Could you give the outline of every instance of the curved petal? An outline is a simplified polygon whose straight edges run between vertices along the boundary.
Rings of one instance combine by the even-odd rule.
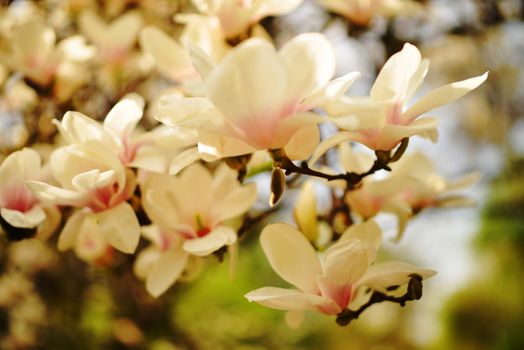
[[[322,155],[328,151],[331,148],[343,142],[350,140],[352,137],[352,133],[346,132],[338,132],[325,139],[319,144],[311,157],[308,162],[310,165],[314,165]]]
[[[196,76],[196,72],[193,66],[188,52],[172,38],[161,30],[153,26],[148,26],[141,30],[139,38],[141,48],[147,53],[152,56],[161,73],[175,81],[179,81]]]
[[[80,229],[83,225],[86,214],[84,211],[79,210],[69,217],[66,222],[64,227],[61,232],[58,241],[58,251],[64,251],[70,249],[74,246]]]
[[[209,233],[203,237],[189,240],[186,240],[183,245],[183,249],[187,252],[197,256],[206,256],[216,251],[226,245],[230,245],[236,242],[237,236],[234,230],[229,227],[225,226],[219,226]]]
[[[266,226],[262,232],[260,237],[260,241],[265,254],[275,272],[285,280],[293,284],[302,290],[309,293],[318,293],[318,288],[316,282],[316,276],[322,273],[320,263],[315,251],[309,242],[302,233],[295,228],[287,224],[281,223],[277,223]]]
[[[169,169],[169,174],[174,175],[178,174],[181,170],[194,163],[201,159],[199,152],[197,147],[191,147],[181,152],[175,156],[171,162]]]
[[[164,293],[169,287],[173,285],[182,273],[186,265],[189,254],[180,249],[171,249],[162,253],[147,276],[146,281],[146,289],[152,296],[157,297]]]
[[[160,257],[161,253],[159,249],[154,246],[149,246],[141,251],[137,256],[133,265],[133,272],[138,278],[142,280],[146,280],[147,276],[151,271],[153,267]]]
[[[370,94],[371,98],[376,101],[380,101],[392,99],[397,100],[403,100],[407,93],[410,81],[417,71],[421,61],[421,55],[419,50],[413,45],[406,43],[401,51],[391,56],[384,65],[376,79]]]
[[[30,211],[22,212],[17,210],[13,210],[6,208],[0,208],[0,214],[5,221],[12,226],[22,228],[33,228],[37,226],[41,223],[46,219],[46,214],[39,205],[35,205]]]
[[[125,253],[133,253],[138,245],[140,236],[140,225],[133,209],[126,201],[117,206],[107,210],[100,212],[96,214],[100,229],[107,239],[110,244],[115,248]]]
[[[67,111],[63,117],[61,122],[54,122],[63,138],[70,144],[81,144],[88,140],[97,140],[108,146],[117,148],[117,146],[112,138],[98,122],[88,117],[81,113],[73,111]]]
[[[230,122],[245,130],[249,128],[261,128],[260,132],[272,131],[271,125],[279,115],[281,109],[286,103],[289,98],[287,91],[288,83],[288,73],[285,65],[270,44],[263,40],[254,38],[246,41],[234,49],[213,71],[205,82],[208,97]]]
[[[363,276],[358,283],[359,286],[365,286],[380,291],[385,292],[387,287],[398,285],[402,285],[408,283],[411,277],[408,275],[415,274],[419,275],[423,278],[428,278],[436,274],[436,271],[425,269],[421,269],[407,263],[399,261],[389,261],[372,265]]]
[[[88,198],[85,194],[74,191],[64,189],[41,182],[35,181],[27,181],[26,184],[34,196],[43,202],[56,204],[63,205],[78,206],[82,206],[86,202]]]
[[[306,33],[295,37],[284,45],[279,52],[285,63],[289,74],[289,78],[288,95],[299,100],[303,99],[327,83],[331,78],[335,71],[335,54],[332,46],[326,38],[322,34],[316,33]]]
[[[333,301],[321,296],[313,294],[305,293],[299,290],[270,287],[265,287],[247,293],[245,296],[250,302],[255,302],[264,306],[278,310],[299,311],[319,311],[319,308],[327,308],[335,306]]]
[[[103,122],[103,128],[114,136],[120,139],[124,139],[127,135],[129,137],[142,117],[144,105],[145,103],[143,97],[136,93],[131,93],[124,96],[109,112]]]
[[[375,249],[363,245],[359,239],[350,239],[337,242],[326,251],[323,262],[324,277],[331,282],[339,286],[345,286],[356,283],[365,273],[369,265],[368,257],[369,255],[368,249],[374,250]]]
[[[318,125],[315,124],[311,125],[307,125],[297,130],[289,140],[285,146],[284,145],[284,150],[287,156],[292,160],[302,160],[308,158],[315,149],[319,144],[320,140],[320,133]]]
[[[41,158],[37,151],[30,148],[26,148],[12,153],[5,158],[1,164],[0,169],[0,187],[11,187],[16,183],[20,183],[27,179],[33,178],[40,173],[41,163]]]
[[[378,250],[381,242],[382,232],[380,228],[377,223],[373,220],[369,220],[362,223],[355,224],[349,227],[342,235],[339,240],[340,241],[355,239],[359,240],[363,246],[373,248],[374,250]]]
[[[331,81],[326,85],[315,91],[311,94],[306,97],[301,103],[300,110],[308,110],[320,106],[322,106],[329,102],[337,99],[344,95],[354,81],[360,77],[362,73],[356,72],[352,72]]]
[[[255,201],[257,197],[257,185],[254,183],[249,183],[232,191],[225,196],[225,198],[214,198],[216,202],[217,212],[216,221],[221,222],[238,216],[248,211]]]
[[[488,72],[483,74],[483,75],[457,82],[452,83],[433,90],[425,96],[419,100],[405,112],[402,114],[401,119],[405,122],[410,122],[419,116],[428,111],[458,99],[479,86],[488,78]]]
[[[300,230],[311,242],[315,242],[318,236],[317,203],[315,192],[312,181],[306,181],[301,188],[295,203],[294,216],[295,221]]]
[[[257,149],[239,139],[201,130],[200,129],[198,139],[199,137],[198,148],[199,152],[203,160],[212,161],[222,158],[229,157],[253,153],[257,151]]]

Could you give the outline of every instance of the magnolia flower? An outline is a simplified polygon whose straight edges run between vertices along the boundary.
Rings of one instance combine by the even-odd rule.
[[[27,187],[24,181],[38,179],[41,172],[41,159],[39,155],[35,150],[28,148],[10,154],[0,165],[0,212],[1,220],[14,227],[21,228],[34,228],[40,224],[46,219],[46,215],[38,199],[34,197]]]
[[[361,26],[367,26],[371,20],[376,15],[380,15],[386,17],[393,17],[397,15],[401,15],[414,13],[420,10],[420,5],[413,1],[409,0],[319,0],[320,4],[330,10],[347,18],[354,23]]]
[[[375,150],[389,151],[396,147],[403,138],[409,137],[417,134],[428,137],[435,141],[438,135],[436,130],[437,118],[418,118],[424,113],[438,107],[456,100],[477,87],[486,80],[488,73],[476,77],[442,86],[430,92],[408,108],[406,105],[424,80],[429,67],[429,60],[421,58],[419,50],[411,44],[405,44],[402,50],[391,57],[385,64],[378,76],[373,86],[369,97],[347,97],[343,96],[337,101],[329,105],[327,109],[333,123],[342,128],[350,131],[340,133],[332,136],[340,142],[350,139],[361,143]],[[327,139],[326,143],[333,143],[333,140]]]
[[[112,152],[118,157],[123,165],[130,167],[134,167],[156,172],[164,172],[167,166],[167,160],[161,149],[161,144],[165,143],[167,139],[173,149],[182,149],[188,145],[187,141],[177,137],[177,135],[162,128],[158,128],[150,132],[136,133],[135,129],[143,114],[144,101],[142,97],[134,92],[123,97],[110,111],[102,124],[78,112],[67,112],[61,122],[55,122],[63,138],[70,144],[81,145],[90,140],[95,140],[102,143],[106,148],[106,152]],[[183,159],[187,152],[179,158],[174,158],[174,167],[177,163],[181,169],[186,164]],[[197,152],[196,148],[188,153],[194,156]],[[182,159],[183,164],[178,163],[177,159]],[[199,157],[192,156],[193,161]]]
[[[118,17],[109,24],[107,24],[95,13],[90,11],[86,11],[81,13],[79,20],[80,31],[97,47],[98,53],[103,61],[112,64],[120,64],[128,58],[133,45],[134,45],[139,32],[143,24],[142,20],[139,14],[135,12],[129,12]]]
[[[472,185],[479,180],[479,174],[475,172],[468,174],[452,183],[436,172],[430,159],[422,153],[417,152],[412,154],[405,155],[396,163],[392,165],[392,173],[391,177],[405,177],[413,179],[408,187],[403,190],[400,194],[401,198],[411,207],[414,213],[416,213],[425,208],[432,207],[443,207],[466,206],[475,204],[471,199],[451,194],[454,192]]]
[[[249,39],[235,48],[215,67],[200,54],[195,64],[204,79],[204,97],[182,98],[176,95],[165,97],[161,102],[158,117],[164,124],[198,129],[199,151],[206,160],[252,153],[257,150],[263,150],[284,148],[288,156],[293,159],[305,159],[318,143],[319,133],[317,125],[323,118],[309,111],[342,94],[357,75],[353,73],[329,83],[335,67],[335,61],[332,47],[322,35],[309,33],[297,36],[277,52],[271,44],[261,39]]]
[[[314,311],[334,316],[349,307],[361,289],[366,288],[386,293],[389,286],[408,284],[411,274],[417,274],[424,278],[434,275],[434,271],[417,268],[401,261],[374,262],[381,237],[381,230],[375,222],[370,221],[352,226],[342,236],[338,242],[333,245],[322,255],[318,255],[304,235],[292,226],[283,223],[271,224],[264,229],[260,238],[262,247],[272,267],[283,279],[297,287],[297,289],[288,289],[272,287],[261,288],[244,295],[247,299],[271,308],[293,312]]]
[[[44,182],[28,181],[27,185],[35,196],[42,201],[59,205],[65,205],[81,208],[70,217],[60,235],[58,245],[59,251],[74,248],[78,255],[89,260],[102,251],[103,241],[106,240],[113,247],[125,253],[133,253],[138,243],[140,234],[140,227],[133,208],[126,202],[134,192],[135,186],[134,175],[130,170],[126,170],[115,154],[107,151],[107,146],[96,140],[87,140],[80,144],[73,144],[59,148],[52,153],[50,161],[52,172],[61,187],[53,186]],[[88,250],[94,249],[97,253],[87,252],[81,249],[87,247]]]
[[[63,89],[71,89],[64,80],[64,74],[65,66],[70,65],[74,65],[80,70],[81,64],[92,58],[94,54],[94,48],[87,46],[83,37],[79,36],[72,36],[61,41],[57,44],[54,30],[38,18],[33,19],[14,25],[8,36],[8,42],[9,50],[0,50],[0,61],[14,70],[19,71],[32,81],[42,86],[48,86],[57,77],[61,85],[54,88],[58,94],[64,94]],[[84,81],[76,82],[75,88]]]
[[[215,16],[219,19],[223,31],[226,37],[230,38],[245,33],[250,27],[261,19],[267,16],[282,15],[289,13],[298,7],[302,2],[302,0],[287,0],[285,1],[277,0],[191,0],[200,12],[211,16]]]
[[[144,272],[140,274],[146,278],[146,288],[152,295],[157,296],[165,292],[179,277],[189,256],[207,256],[223,247],[235,244],[238,235],[228,222],[246,212],[256,200],[256,187],[254,183],[242,185],[237,181],[235,172],[222,165],[212,174],[200,164],[193,164],[187,168],[178,176],[174,177],[162,174],[152,174],[142,187],[144,209],[157,228],[143,230],[144,234],[156,245],[148,249],[146,260],[150,262]],[[140,266],[139,271],[144,271]]]

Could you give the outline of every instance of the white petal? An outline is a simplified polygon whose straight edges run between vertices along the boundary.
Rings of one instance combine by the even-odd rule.
[[[33,228],[37,226],[41,223],[46,219],[46,214],[39,205],[35,205],[31,210],[24,212],[3,208],[0,209],[0,214],[5,221],[12,226],[22,228]]]
[[[146,288],[149,293],[155,297],[157,297],[164,293],[167,289],[175,283],[185,268],[189,254],[180,249],[171,249],[162,253],[154,265],[153,268],[147,276],[146,283]]]
[[[341,143],[349,140],[352,138],[352,134],[348,132],[338,132],[323,140],[318,146],[311,157],[308,162],[310,165],[314,165],[321,156],[325,153],[331,148]]]
[[[320,133],[318,125],[307,125],[297,130],[289,140],[289,142],[284,146],[284,150],[287,156],[292,160],[302,160],[308,158],[315,149],[319,144],[320,140]]]
[[[223,247],[223,246],[230,245],[236,242],[237,236],[235,232],[230,227],[224,226],[219,226],[209,233],[203,237],[189,240],[185,241],[183,245],[183,249],[187,252],[197,256],[206,256]]]
[[[217,222],[221,222],[238,216],[248,211],[255,201],[257,197],[257,187],[255,183],[249,183],[232,191],[225,196],[225,198],[214,198],[217,202]]]
[[[256,152],[257,149],[236,138],[224,136],[222,135],[205,131],[199,131],[199,137],[198,148],[202,158],[207,161],[213,161],[225,157],[230,157],[252,153]]]
[[[363,246],[372,248],[377,251],[380,245],[382,233],[380,228],[376,222],[372,220],[367,221],[362,223],[354,224],[345,231],[340,238],[339,241],[354,239],[359,240]]]
[[[133,265],[133,273],[140,279],[145,281],[148,275],[151,271],[154,265],[158,260],[160,258],[161,250],[154,246],[149,246],[138,253],[138,254]]]
[[[265,287],[250,292],[244,296],[251,302],[255,302],[264,306],[279,310],[300,311],[305,311],[309,310],[314,311],[319,311],[317,307],[325,307],[330,306],[334,303],[332,301],[321,296],[302,292],[299,290],[270,287]]]
[[[97,140],[110,147],[116,147],[116,145],[111,137],[98,122],[78,112],[68,111],[63,117],[60,123],[55,123],[59,130],[61,135],[65,138],[68,143],[73,143],[80,144],[88,140]]]
[[[323,86],[330,80],[334,73],[335,69],[335,55],[332,47],[328,40],[321,34],[317,33],[307,33],[297,36],[285,44],[279,52],[287,67],[289,74],[289,80],[288,95],[300,100]]]
[[[325,254],[323,268],[325,278],[333,283],[341,286],[345,286],[356,283],[365,273],[369,265],[369,247],[364,246],[358,239],[351,239],[349,240],[339,241],[328,249]]]
[[[128,135],[129,137],[142,117],[144,105],[145,103],[143,97],[136,93],[131,93],[126,95],[110,110],[105,119],[103,125],[104,129],[115,137],[122,139]]]
[[[317,293],[316,276],[322,273],[320,263],[315,251],[309,242],[302,233],[290,225],[282,223],[277,223],[266,226],[262,232],[260,238],[262,247],[273,269],[284,279],[306,292],[313,293]]]
[[[381,70],[371,90],[370,94],[373,100],[377,101],[393,99],[398,100],[403,100],[406,96],[410,80],[417,71],[421,61],[421,55],[419,50],[413,45],[406,43],[401,51],[390,57]]]
[[[197,147],[191,147],[181,152],[174,157],[170,165],[169,170],[169,174],[174,175],[178,174],[181,170],[201,159],[199,152]]]
[[[207,79],[211,72],[214,70],[215,66],[212,59],[199,47],[188,42],[188,47],[192,63],[199,73],[203,80]]]
[[[263,40],[257,39],[250,39],[235,48],[210,75],[206,81],[207,95],[214,104],[233,124],[241,126],[249,125],[253,127],[258,126],[263,129],[269,129],[265,126],[272,121],[287,101],[288,97],[287,93],[288,75],[285,65],[270,44]]]
[[[166,162],[167,164],[166,156],[161,148],[151,145],[142,145],[138,150],[132,162],[130,162],[127,166],[152,172],[163,173],[166,169]]]
[[[109,170],[101,173],[98,169],[93,169],[93,170],[82,173],[76,176],[72,180],[72,184],[78,191],[83,192],[88,192],[96,189],[97,188],[105,187],[116,180],[115,177],[115,170]]]
[[[40,173],[41,163],[40,155],[34,150],[30,148],[25,148],[23,149],[12,153],[5,158],[1,164],[0,169],[0,187],[7,186],[12,186],[17,183],[21,183],[25,180],[36,177]]]
[[[133,209],[130,204],[123,202],[117,206],[107,210],[97,213],[97,218],[101,231],[105,236],[110,244],[115,248],[125,253],[133,253],[138,245],[140,236],[140,225]]]
[[[425,96],[419,100],[402,115],[402,120],[409,122],[428,111],[453,101],[463,96],[483,83],[488,78],[488,72],[483,74],[483,75],[457,82],[452,83],[433,90]]]
[[[149,26],[140,31],[140,45],[144,51],[153,57],[156,64],[161,72],[174,81],[180,81],[194,76],[196,72],[192,64],[188,51],[180,45],[168,35],[159,29],[153,26]]]
[[[372,265],[367,271],[366,273],[358,283],[359,285],[368,287],[380,291],[384,291],[388,287],[396,285],[402,285],[408,283],[410,279],[409,275],[413,274],[417,274],[424,278],[428,278],[436,274],[435,270],[421,269],[407,263],[399,261],[388,261],[381,263]]]
[[[81,206],[86,202],[87,198],[85,194],[70,190],[64,189],[41,182],[35,181],[27,181],[26,184],[35,197],[42,201],[42,202],[51,203],[62,205]]]
[[[75,244],[79,231],[83,225],[86,214],[83,210],[77,211],[67,219],[65,225],[60,234],[58,242],[58,251],[64,251],[72,248]]]
[[[331,81],[326,85],[315,91],[310,95],[309,95],[301,102],[301,106],[306,106],[301,108],[301,110],[310,109],[316,107],[321,106],[333,100],[340,98],[347,91],[354,81],[362,75],[358,72],[352,72]]]

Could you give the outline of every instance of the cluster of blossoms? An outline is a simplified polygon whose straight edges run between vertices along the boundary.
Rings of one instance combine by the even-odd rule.
[[[477,181],[474,173],[452,183],[435,172],[429,160],[421,153],[405,153],[410,137],[419,136],[437,141],[437,119],[423,116],[427,112],[455,100],[481,85],[487,74],[442,86],[411,102],[428,71],[429,63],[414,45],[407,44],[385,63],[367,97],[349,97],[345,93],[360,74],[353,72],[334,79],[336,62],[333,47],[321,33],[306,33],[294,37],[277,50],[268,33],[257,22],[265,16],[287,14],[300,5],[301,0],[193,1],[196,12],[178,13],[173,20],[185,26],[177,40],[131,11],[106,24],[91,11],[82,12],[77,21],[84,36],[73,36],[56,42],[54,31],[34,13],[26,18],[15,18],[1,29],[9,39],[10,51],[0,53],[0,62],[61,103],[68,101],[89,79],[89,67],[96,67],[106,94],[120,96],[102,122],[74,110],[54,117],[52,124],[58,130],[52,150],[45,152],[40,144],[12,152],[0,164],[0,223],[9,238],[18,239],[35,236],[45,240],[57,230],[59,251],[73,250],[80,259],[102,267],[111,265],[117,252],[136,255],[134,271],[151,295],[158,297],[175,284],[182,274],[207,256],[228,254],[233,262],[242,236],[252,229],[250,224],[272,212],[287,188],[303,184],[295,204],[295,226],[288,223],[271,223],[262,230],[260,241],[273,270],[297,289],[265,287],[245,294],[247,299],[272,308],[286,310],[289,324],[298,324],[305,310],[338,316],[339,323],[353,319],[374,301],[401,302],[420,298],[421,281],[436,273],[398,261],[380,261],[381,228],[373,218],[381,212],[391,212],[398,217],[398,240],[402,235],[408,221],[424,208],[470,204],[454,192]],[[406,1],[325,1],[321,3],[361,25],[368,23],[373,9],[391,13],[416,6]],[[122,81],[135,81],[128,71],[140,74],[156,70],[173,85],[153,97],[122,89]],[[254,205],[264,195],[252,174],[271,171],[270,206]],[[334,199],[328,214],[318,213],[315,185],[328,187]],[[320,129],[326,123],[337,127],[339,131],[321,141]],[[329,150],[337,151],[339,164],[327,164],[325,154]],[[143,117],[146,104],[150,115],[162,124],[152,127],[153,121]],[[150,242],[140,246],[141,237]],[[141,51],[133,46],[138,39]],[[285,180],[292,173],[296,179]]]

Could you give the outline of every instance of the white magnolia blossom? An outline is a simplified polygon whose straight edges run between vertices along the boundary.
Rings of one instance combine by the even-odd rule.
[[[97,47],[100,57],[104,63],[115,64],[120,64],[128,58],[133,46],[135,43],[139,32],[143,24],[141,17],[137,12],[129,12],[118,17],[108,24],[94,12],[86,11],[81,13],[79,20],[79,30]]]
[[[335,57],[330,43],[320,34],[309,33],[300,35],[291,40],[278,53],[270,43],[261,39],[249,39],[236,47],[215,67],[203,53],[197,54],[195,64],[204,80],[203,85],[204,97],[183,98],[177,95],[167,96],[160,101],[159,118],[164,124],[198,129],[199,151],[206,160],[252,153],[256,151],[283,148],[288,156],[293,159],[303,159],[310,155],[319,140],[319,132],[317,124],[325,119],[310,111],[341,95],[359,74],[353,73],[330,82],[335,68]]]
[[[90,140],[95,140],[103,144],[106,148],[106,152],[112,152],[119,158],[123,165],[156,172],[165,172],[168,160],[162,148],[166,142],[172,149],[181,151],[188,146],[194,143],[183,135],[179,136],[163,127],[157,128],[149,132],[136,133],[136,128],[143,115],[144,101],[142,97],[134,92],[123,97],[110,111],[102,124],[78,112],[67,112],[61,122],[55,122],[62,136],[68,143],[80,146]],[[194,160],[198,159],[196,149],[180,155],[183,159],[190,154]],[[185,160],[175,157],[174,162],[178,159]],[[183,163],[179,167],[185,167]]]
[[[114,153],[108,151],[105,144],[97,140],[87,140],[80,144],[73,144],[59,148],[52,153],[50,161],[52,172],[61,187],[54,186],[43,182],[33,181],[28,181],[27,185],[35,196],[42,201],[59,205],[66,205],[79,208],[69,219],[61,233],[58,244],[59,251],[74,248],[79,256],[91,261],[94,256],[98,257],[101,252],[102,241],[106,240],[113,247],[125,253],[133,253],[137,247],[140,235],[140,227],[134,210],[127,201],[134,192],[136,181],[132,172],[125,169],[120,160]],[[96,254],[92,253],[91,249],[95,250]]]
[[[396,147],[402,139],[415,135],[421,135],[436,141],[438,134],[436,128],[438,122],[436,118],[418,118],[423,114],[431,110],[456,100],[477,87],[486,80],[488,73],[476,77],[442,86],[433,90],[407,108],[408,103],[422,83],[428,71],[429,65],[429,59],[422,59],[419,50],[414,46],[407,43],[402,50],[389,58],[380,72],[371,90],[370,97],[349,97],[343,96],[337,101],[329,105],[327,110],[333,123],[346,131],[332,136],[339,142],[350,139],[361,143],[374,150],[389,151]],[[333,143],[333,139],[327,139],[325,143]]]
[[[206,256],[225,246],[230,246],[236,243],[237,235],[229,221],[247,212],[256,199],[256,185],[252,183],[243,186],[237,181],[235,172],[222,165],[212,174],[201,164],[193,164],[176,177],[160,174],[151,174],[142,187],[144,209],[157,228],[149,228],[142,231],[156,245],[147,249],[146,256],[138,259],[137,264],[148,263],[147,273],[142,273],[145,277],[147,290],[153,295],[159,296],[176,281],[182,272],[189,255]],[[152,256],[159,257],[151,263]],[[138,267],[138,271],[144,271],[144,267]]]
[[[71,96],[71,91],[86,81],[83,71],[85,63],[95,55],[95,48],[87,45],[84,37],[78,35],[69,37],[57,43],[55,33],[52,27],[44,23],[43,19],[35,17],[14,25],[7,35],[7,47],[0,49],[0,61],[13,70],[18,71],[34,82],[41,86],[47,86],[55,79],[54,93],[63,100]],[[73,76],[69,73],[71,69],[76,69],[77,75]]]
[[[374,263],[381,238],[381,230],[375,222],[369,221],[362,224],[353,225],[342,236],[339,241],[330,247],[325,253],[318,255],[304,235],[292,226],[282,223],[268,225],[263,231],[260,238],[262,247],[272,267],[283,279],[297,287],[297,289],[290,289],[271,287],[264,287],[246,294],[247,299],[271,308],[293,312],[314,311],[330,315],[335,315],[348,308],[361,288],[366,288],[387,293],[387,287],[409,283],[410,275],[417,274],[426,279],[436,273],[431,270],[421,269],[400,261],[390,261],[379,263]]]
[[[29,190],[24,181],[39,179],[41,175],[41,160],[40,155],[34,150],[29,148],[25,148],[9,155],[0,165],[0,215],[3,220],[13,227],[24,228],[34,228],[43,222],[46,218],[46,214],[39,201]]]
[[[226,37],[230,38],[239,35],[245,34],[249,27],[257,22],[261,19],[268,16],[281,15],[287,14],[297,8],[302,2],[302,0],[215,0],[192,0],[193,3],[201,13],[219,18],[222,30]]]
[[[320,4],[330,10],[347,18],[354,23],[358,25],[364,26],[368,25],[372,18],[376,15],[387,17],[393,17],[398,15],[402,15],[415,13],[421,10],[421,6],[414,1],[410,0],[319,0]]]

